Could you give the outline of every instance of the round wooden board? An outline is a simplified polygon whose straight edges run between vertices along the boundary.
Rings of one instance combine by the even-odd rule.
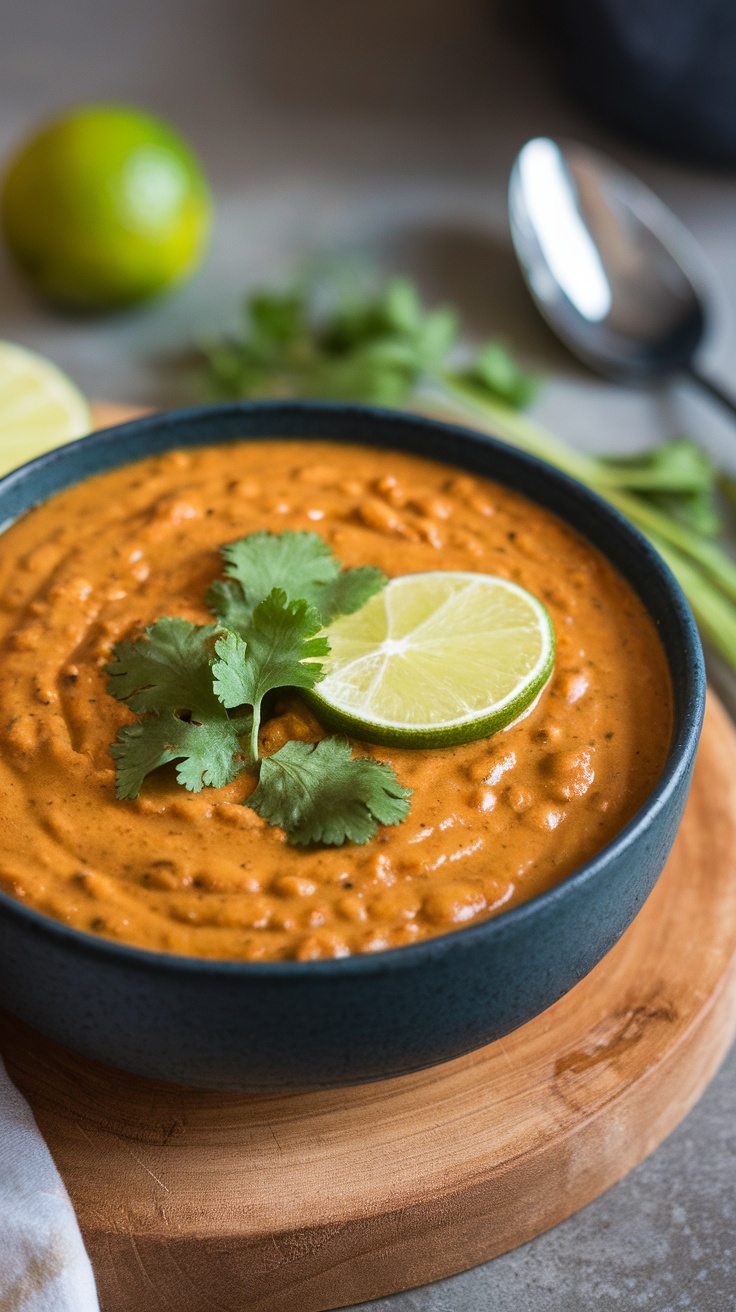
[[[702,1093],[736,1033],[736,731],[717,700],[711,695],[690,799],[676,846],[655,891],[626,935],[594,972],[553,1008],[504,1040],[432,1071],[360,1088],[295,1095],[226,1095],[159,1085],[105,1068],[65,1051],[0,1012],[0,1047],[11,1075],[29,1100],[73,1199],[98,1280],[103,1312],[320,1312],[404,1289],[462,1270],[532,1238],[589,1202],[641,1161],[678,1123]],[[99,405],[94,414],[99,427],[134,416],[129,408]]]
[[[656,889],[629,931],[603,962],[565,998],[519,1031],[477,1053],[423,1073],[360,1088],[293,1095],[216,1094],[156,1084],[99,1066],[57,1047],[4,1015],[0,1019],[0,1046],[12,1077],[28,1098],[71,1194],[96,1273],[104,1312],[244,1312],[319,1312],[407,1288],[465,1269],[531,1238],[589,1202],[641,1161],[676,1125],[699,1097],[724,1055],[736,1026],[736,730],[711,695],[690,799],[676,846]]]

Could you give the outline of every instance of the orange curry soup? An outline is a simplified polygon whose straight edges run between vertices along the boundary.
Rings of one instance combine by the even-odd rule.
[[[597,550],[552,514],[493,482],[411,455],[334,444],[266,441],[167,453],[88,480],[28,513],[0,538],[0,815],[0,888],[30,907],[84,931],[154,950],[232,960],[313,959],[394,948],[475,923],[547,890],[605,845],[642,805],[660,775],[670,740],[672,705],[667,663],[654,626],[633,590]],[[391,761],[401,782],[413,789],[410,817],[363,846],[305,849],[292,846],[246,805],[256,780],[246,772],[224,789],[189,794],[176,783],[172,766],[151,774],[136,801],[116,801],[109,745],[133,714],[106,692],[105,666],[113,643],[166,614],[209,623],[205,590],[221,572],[219,545],[261,528],[317,531],[346,567],[372,563],[391,575],[442,568],[480,571],[513,579],[545,601],[557,634],[556,671],[534,710],[514,726],[488,739],[441,750],[401,750],[355,743],[356,752]],[[326,734],[295,693],[278,699],[260,737],[265,754],[292,739],[315,741]]]

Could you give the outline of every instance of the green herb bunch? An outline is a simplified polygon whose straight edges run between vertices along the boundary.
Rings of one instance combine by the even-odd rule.
[[[190,791],[227,785],[243,770],[258,772],[258,784],[246,803],[269,823],[282,827],[293,844],[365,842],[375,834],[378,824],[395,825],[408,815],[410,791],[400,785],[391,766],[368,758],[353,758],[348,741],[330,736],[316,743],[290,741],[269,757],[260,758],[259,734],[265,697],[278,689],[315,687],[323,675],[321,659],[330,653],[324,628],[336,615],[354,613],[387,582],[382,572],[372,567],[344,570],[319,535],[305,532],[256,532],[223,548],[225,578],[214,583],[206,598],[217,622],[199,626],[181,618],[163,617],[147,628],[140,637],[115,644],[107,670],[109,691],[137,714],[134,722],[121,728],[110,750],[116,762],[116,790],[119,800],[136,798],[148,773],[175,761],[177,781]]]
[[[579,452],[522,414],[537,392],[538,381],[520,368],[501,342],[484,344],[469,360],[458,361],[458,319],[449,307],[424,312],[413,284],[397,278],[376,293],[351,293],[337,298],[316,281],[289,292],[261,291],[246,302],[242,334],[210,345],[205,352],[209,392],[217,398],[285,397],[334,399],[397,406],[428,402],[482,423],[491,433],[559,467],[606,498],[643,531],[671,567],[689,599],[704,636],[736,670],[736,563],[718,539],[722,526],[719,491],[736,500],[732,484],[721,478],[706,454],[690,438],[678,437],[637,458],[597,457]]]

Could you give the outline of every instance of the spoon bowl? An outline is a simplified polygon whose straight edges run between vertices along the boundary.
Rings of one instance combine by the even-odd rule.
[[[516,158],[510,179],[509,212],[513,244],[529,289],[544,318],[572,352],[591,367],[610,377],[639,381],[672,373],[693,372],[693,358],[703,339],[707,323],[706,277],[700,251],[691,235],[660,200],[634,176],[599,153],[574,142],[561,144],[546,137],[529,140]]]

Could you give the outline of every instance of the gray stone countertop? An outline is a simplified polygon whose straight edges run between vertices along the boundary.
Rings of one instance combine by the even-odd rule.
[[[597,380],[573,363],[535,316],[515,267],[504,217],[508,169],[523,140],[534,134],[575,135],[612,153],[643,176],[699,238],[712,265],[716,322],[707,361],[725,380],[736,372],[736,174],[673,165],[612,139],[565,100],[532,25],[479,0],[373,0],[372,5],[340,0],[130,0],[123,6],[108,0],[4,0],[0,22],[0,159],[41,116],[72,101],[115,100],[142,104],[171,118],[198,149],[214,188],[217,221],[210,256],[201,273],[181,293],[146,308],[96,320],[62,317],[36,304],[0,254],[0,334],[50,355],[93,397],[155,405],[184,403],[197,395],[181,362],[195,337],[232,325],[247,288],[286,274],[306,252],[367,256],[383,269],[408,271],[419,278],[428,300],[450,299],[460,308],[469,339],[501,333],[526,360],[550,376],[537,412],[553,429],[584,447],[624,451],[688,429],[736,472],[736,430],[713,406],[682,386],[635,393]],[[595,1309],[714,1312],[736,1310],[736,1051],[732,1054],[694,1111],[664,1144],[625,1180],[574,1217],[523,1247],[463,1275],[369,1305],[377,1312],[591,1312]]]

